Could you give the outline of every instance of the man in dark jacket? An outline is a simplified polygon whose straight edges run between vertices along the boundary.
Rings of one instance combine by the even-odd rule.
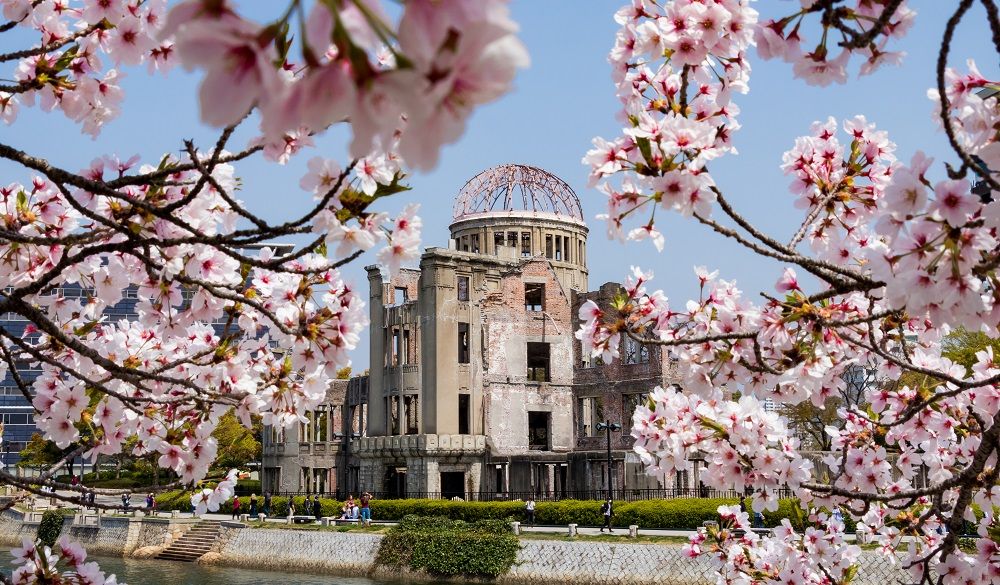
[[[613,510],[612,500],[610,498],[602,505],[601,512],[604,518],[604,524],[600,531],[603,533],[605,528],[608,528],[609,533],[613,532],[611,525],[611,521]]]
[[[313,513],[317,521],[319,521],[321,517],[321,504],[318,495],[314,496],[313,503]]]

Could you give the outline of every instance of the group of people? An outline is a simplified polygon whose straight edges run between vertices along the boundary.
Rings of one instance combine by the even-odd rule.
[[[340,519],[351,520],[359,520],[365,525],[370,525],[371,515],[370,502],[372,498],[370,492],[365,492],[360,496],[358,504],[354,501],[353,495],[349,495],[348,499],[342,507]]]
[[[156,512],[157,508],[157,502],[153,493],[148,493],[145,499],[145,509],[151,513]],[[131,493],[123,493],[121,496],[121,506],[124,513],[128,513],[131,508]],[[92,491],[88,495],[88,496],[92,505],[94,495]]]
[[[247,512],[251,517],[255,517],[259,514],[263,514],[268,517],[271,513],[272,501],[272,496],[270,492],[266,492],[259,507],[257,494],[251,494],[249,500],[249,504]],[[237,518],[242,512],[242,502],[237,494],[232,501],[232,518]]]
[[[359,520],[365,525],[369,525],[371,518],[370,502],[373,496],[368,492],[364,492],[356,503],[353,495],[349,495],[347,500],[341,508],[339,519]],[[262,507],[258,510],[258,499],[255,493],[249,497],[249,507],[248,514],[252,517],[256,517],[259,513],[270,517],[272,506],[272,495],[270,491],[264,495]],[[321,500],[318,495],[306,496],[302,506],[301,515],[311,515],[318,521],[323,517]],[[237,494],[231,503],[232,518],[236,519],[243,513],[242,502]],[[287,516],[292,517],[296,516],[296,505],[293,497],[288,499]]]

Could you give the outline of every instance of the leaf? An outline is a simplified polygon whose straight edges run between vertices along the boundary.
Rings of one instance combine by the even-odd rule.
[[[73,333],[78,336],[84,336],[94,330],[99,323],[97,320],[93,320],[81,326],[74,329]]]
[[[405,173],[397,171],[393,178],[392,182],[388,185],[379,184],[373,196],[374,199],[399,193],[411,190],[410,186],[402,184],[402,180],[406,177]]]

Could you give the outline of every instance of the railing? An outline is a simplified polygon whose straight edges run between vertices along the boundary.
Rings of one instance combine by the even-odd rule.
[[[524,501],[531,497],[538,501],[581,500],[600,501],[608,498],[608,491],[603,489],[591,490],[567,490],[550,492],[532,491],[512,491],[502,492],[490,491],[468,492],[411,492],[403,493],[381,492],[371,492],[375,499],[451,499],[458,498],[465,501]],[[653,489],[615,489],[611,495],[613,500],[623,502],[664,499],[691,498],[710,498],[739,499],[743,492],[735,490],[718,490],[706,488],[655,488]],[[297,491],[274,491],[272,495],[285,497],[289,496],[296,497],[319,495],[320,497],[344,500],[350,494],[340,491],[321,492]],[[251,491],[237,486],[237,494],[244,496],[250,495]],[[784,498],[792,495],[789,490],[781,489],[777,496]],[[361,493],[351,492],[356,500]]]

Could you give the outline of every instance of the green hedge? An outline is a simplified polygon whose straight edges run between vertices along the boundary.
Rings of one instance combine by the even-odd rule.
[[[705,522],[718,520],[718,506],[737,504],[739,500],[711,498],[679,498],[666,500],[647,500],[615,503],[614,526],[636,525],[645,529],[695,530]],[[470,522],[489,520],[522,520],[524,513],[524,503],[519,501],[499,502],[472,502],[426,499],[382,500],[371,500],[372,516],[375,520],[398,521],[409,515],[445,518]],[[537,524],[563,526],[573,523],[583,526],[597,526],[603,524],[599,501],[563,500],[555,502],[537,502],[535,518]],[[156,497],[159,509],[189,511],[191,492],[167,492]],[[765,526],[772,527],[779,525],[783,518],[794,518],[792,511],[793,499],[781,499],[777,512],[764,512]],[[330,499],[321,499],[322,516],[338,516],[343,502]],[[273,497],[271,516],[287,516],[288,497]],[[303,510],[304,497],[295,497],[296,512],[312,516],[312,510]],[[249,496],[241,496],[241,507],[246,514],[249,509]],[[854,532],[855,522],[845,515],[847,532]],[[232,510],[227,502],[219,512],[228,513]],[[263,498],[258,495],[258,510],[262,512]]]
[[[36,537],[42,544],[49,547],[53,547],[58,539],[64,522],[64,515],[60,510],[50,509],[44,512],[38,527]]]
[[[423,517],[407,515],[381,539],[375,563],[398,568],[403,567],[437,576],[495,577],[507,572],[516,560],[519,542],[504,520],[482,520],[470,523],[445,517]]]
[[[717,509],[720,505],[733,504],[736,500],[716,499],[684,498],[668,500],[648,500],[616,504],[613,523],[620,526],[635,524],[641,528],[686,529],[696,529],[706,521],[718,519]],[[371,502],[373,518],[380,520],[398,520],[409,514],[428,516],[444,516],[452,519],[470,522],[492,519],[522,519],[524,512],[524,502],[468,502],[441,500],[412,499],[408,500],[375,500]],[[600,513],[601,501],[562,500],[555,502],[540,502],[536,504],[535,520],[537,524],[550,525],[566,525],[574,523],[584,526],[602,525],[603,519]]]

